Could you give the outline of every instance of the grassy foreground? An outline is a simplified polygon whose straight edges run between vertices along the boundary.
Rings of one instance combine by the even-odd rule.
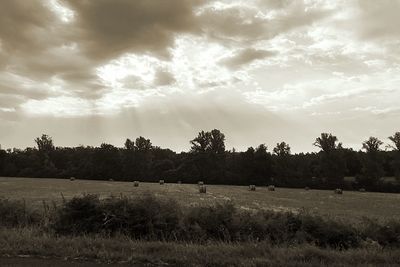
[[[167,242],[151,242],[134,240],[123,236],[119,236],[112,238],[106,238],[98,236],[66,237],[56,237],[33,228],[22,228],[18,229],[0,229],[0,262],[7,257],[16,257],[20,255],[45,258],[51,262],[52,259],[109,263],[117,263],[122,266],[261,266],[400,266],[400,250],[383,250],[376,248],[351,249],[342,251],[327,249],[322,249],[309,245],[289,247],[273,247],[265,243],[239,243],[211,242],[204,245],[189,243]]]
[[[345,191],[343,195],[335,195],[331,190],[310,190],[287,188],[278,188],[273,193],[265,187],[257,187],[257,191],[251,191],[245,186],[207,185],[207,194],[199,194],[197,185],[191,184],[176,184],[140,183],[140,187],[134,187],[132,182],[128,182],[81,180],[70,181],[66,179],[24,178],[0,178],[0,197],[11,199],[25,199],[27,204],[42,210],[43,201],[49,203],[53,201],[60,203],[62,199],[61,194],[68,200],[85,193],[98,195],[103,198],[112,195],[118,196],[122,194],[129,197],[134,196],[140,196],[151,193],[159,198],[172,199],[185,206],[206,205],[225,202],[230,199],[240,208],[244,210],[268,210],[296,212],[300,210],[304,210],[321,215],[344,219],[348,221],[359,221],[364,217],[381,220],[395,219],[400,221],[400,194],[367,192],[365,193]]]

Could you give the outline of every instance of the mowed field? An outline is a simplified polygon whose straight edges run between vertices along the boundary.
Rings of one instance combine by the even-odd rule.
[[[400,194],[345,191],[342,195],[338,195],[328,190],[311,190],[284,188],[278,188],[274,191],[270,191],[265,187],[257,187],[256,191],[250,191],[244,186],[207,185],[207,194],[200,194],[196,184],[182,184],[166,183],[162,185],[155,183],[140,183],[139,187],[134,187],[132,182],[105,181],[56,179],[28,178],[0,178],[0,198],[17,199],[24,199],[28,206],[32,206],[38,209],[42,208],[43,201],[61,203],[63,196],[67,199],[84,194],[96,194],[103,198],[111,196],[126,196],[131,197],[144,195],[149,193],[161,198],[167,198],[174,199],[183,206],[204,205],[220,202],[231,201],[239,208],[245,210],[256,210],[263,209],[268,210],[297,212],[302,210],[321,215],[327,215],[334,218],[358,222],[365,218],[372,218],[380,220],[400,219]]]

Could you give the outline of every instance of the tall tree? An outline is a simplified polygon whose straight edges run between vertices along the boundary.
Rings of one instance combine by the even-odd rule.
[[[47,153],[54,150],[54,146],[53,141],[51,137],[45,134],[42,134],[42,136],[37,138],[34,140],[38,147],[39,151]]]
[[[363,158],[363,165],[361,173],[357,178],[357,182],[363,187],[372,188],[376,186],[381,180],[384,173],[382,166],[382,159],[379,153],[380,147],[383,143],[382,141],[375,137],[371,137],[362,143],[362,147],[366,152]]]
[[[290,146],[286,143],[284,142],[280,142],[282,143],[277,143],[276,147],[273,150],[274,154],[275,154],[280,157],[284,157],[285,156],[290,155],[291,151],[291,150]]]
[[[273,152],[275,156],[272,158],[274,159],[273,164],[273,171],[276,182],[277,180],[277,185],[282,186],[288,186],[290,182],[289,180],[290,174],[292,171],[292,169],[290,165],[290,157],[291,151],[290,147],[287,143],[283,142],[279,142],[281,143],[277,143],[276,147],[273,148]]]
[[[388,137],[393,143],[393,145],[389,145],[389,147],[393,149],[394,151],[393,159],[391,163],[394,173],[395,176],[398,181],[400,181],[400,132],[396,132],[393,136]]]
[[[133,150],[135,149],[135,145],[134,141],[133,141],[128,138],[128,140],[127,138],[124,145],[125,147],[125,149],[129,150]]]
[[[223,133],[216,129],[213,129],[209,134],[210,138],[209,139],[209,151],[216,154],[223,154],[225,151],[225,136]]]
[[[197,137],[190,141],[191,147],[191,152],[196,153],[206,152],[209,148],[210,144],[210,141],[211,137],[209,132],[206,132],[203,131],[199,132]]]
[[[328,187],[339,187],[343,185],[344,181],[344,175],[346,168],[345,163],[341,154],[342,150],[342,144],[340,143],[337,144],[338,140],[336,136],[335,136],[330,133],[321,133],[321,136],[317,138],[313,144],[321,149],[320,156],[320,166],[321,172],[326,183]]]
[[[135,142],[137,150],[140,151],[148,151],[152,148],[152,144],[150,140],[151,139],[147,139],[141,136],[137,138],[136,138]]]

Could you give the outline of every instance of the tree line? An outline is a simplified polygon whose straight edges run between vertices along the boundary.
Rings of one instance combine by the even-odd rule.
[[[375,137],[371,137],[362,143],[362,150],[357,151],[344,147],[332,133],[323,133],[315,139],[314,146],[321,148],[319,152],[292,154],[290,145],[284,142],[277,143],[270,152],[264,143],[254,147],[250,147],[245,151],[225,150],[225,135],[220,131],[215,129],[210,131],[201,131],[190,143],[191,151],[179,153],[153,145],[150,140],[141,136],[133,140],[127,139],[123,148],[104,143],[99,146],[56,147],[51,137],[45,134],[35,139],[36,147],[29,147],[25,149],[0,149],[0,176],[22,177],[66,178],[73,177],[84,179],[134,181],[153,182],[162,179],[169,182],[195,183],[200,180],[210,184],[254,185],[271,185],[286,187],[306,187],[322,189],[340,188],[354,190],[362,188],[371,191],[400,192],[400,131],[389,137],[389,143],[384,147],[382,141]],[[383,177],[395,177],[387,180]]]

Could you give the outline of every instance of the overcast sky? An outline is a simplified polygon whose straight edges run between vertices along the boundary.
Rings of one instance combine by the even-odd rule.
[[[100,145],[103,141],[122,147],[126,138],[147,137],[156,145],[180,151],[190,149],[189,140],[194,138],[200,130],[220,129],[226,136],[227,149],[234,147],[239,150],[265,143],[271,151],[276,142],[287,141],[295,152],[316,150],[311,144],[321,132],[333,132],[346,147],[361,148],[361,142],[371,136],[376,136],[387,142],[387,137],[400,130],[400,1],[396,0],[325,0],[229,0],[223,1],[175,0],[1,0],[0,5],[0,143],[3,148],[34,146],[33,139],[45,132],[52,136],[57,146]]]

